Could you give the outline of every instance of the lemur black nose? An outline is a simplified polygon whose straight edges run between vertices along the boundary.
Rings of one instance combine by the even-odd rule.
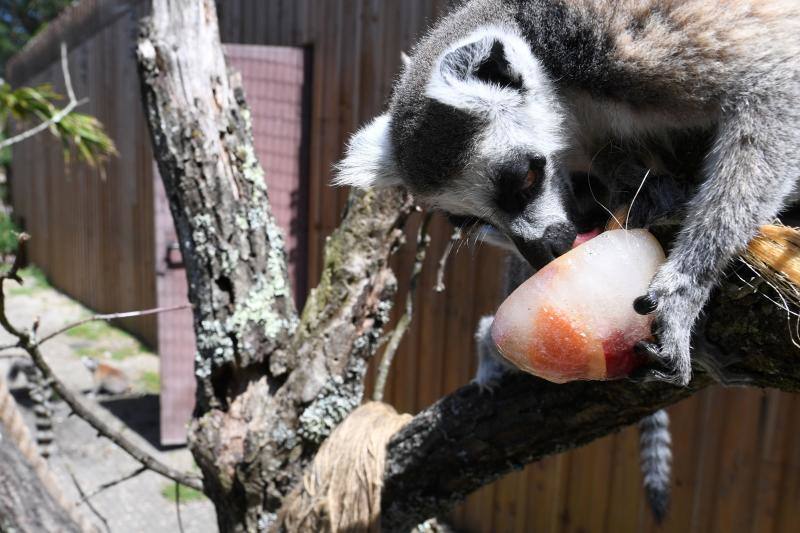
[[[574,242],[578,232],[570,222],[561,222],[547,227],[542,237],[534,241],[514,241],[520,253],[531,266],[536,269],[540,269],[557,257],[570,250]]]
[[[549,226],[544,232],[542,240],[549,245],[555,258],[570,250],[577,236],[577,230],[570,222],[563,222]]]

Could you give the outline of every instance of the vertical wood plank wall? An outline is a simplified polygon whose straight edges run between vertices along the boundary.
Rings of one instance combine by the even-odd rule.
[[[668,521],[659,528],[652,523],[643,501],[638,470],[636,432],[631,428],[572,452],[548,458],[477,492],[451,514],[459,530],[479,532],[563,531],[576,533],[645,531],[696,532],[796,532],[800,502],[800,398],[777,392],[717,388],[672,407],[676,473],[673,508]],[[319,277],[324,241],[340,220],[348,191],[328,187],[331,166],[340,156],[348,135],[382,109],[400,63],[400,50],[407,50],[448,3],[444,0],[218,0],[223,42],[309,47],[312,58],[309,164],[308,281],[312,287]],[[464,243],[452,259],[445,279],[448,290],[440,294],[433,292],[436,264],[451,230],[439,219],[432,227],[433,241],[418,293],[416,320],[400,348],[386,396],[400,411],[415,412],[470,380],[475,367],[472,331],[478,319],[496,306],[502,264],[497,252]],[[112,264],[96,242],[124,237],[141,246],[152,234],[118,236],[107,224],[122,198],[127,209],[151,209],[147,179],[97,187],[76,179],[47,194],[39,177],[24,185],[20,207],[31,224],[66,209],[75,219],[31,252],[50,264],[64,247],[78,247],[97,258],[97,265]],[[103,69],[105,80],[95,93],[115,96],[91,103],[89,110],[110,126],[115,140],[134,139],[136,158],[129,169],[115,170],[144,176],[151,160],[138,101],[138,86],[130,52],[135,33],[127,26],[100,30],[91,50],[72,50],[74,68]],[[22,164],[38,175],[61,175],[60,160],[55,152],[46,157],[22,147],[15,154],[15,167]],[[133,293],[154,294],[146,273],[127,270],[116,279]],[[103,27],[102,17],[132,0],[82,0],[80,9],[96,9],[92,20]],[[406,288],[413,252],[405,249],[394,259],[403,292]],[[80,276],[88,286],[95,277],[88,266],[62,265],[52,276]],[[97,206],[89,223],[79,213],[88,206]],[[24,73],[27,67],[19,60],[12,71]],[[134,245],[129,251],[116,249],[105,254],[133,254]],[[49,79],[59,79],[58,69],[49,71]],[[408,231],[412,243],[416,221]],[[113,309],[127,307],[115,299]]]
[[[9,66],[10,81],[15,84],[52,83],[58,92],[65,94],[58,49],[62,40],[68,45],[71,77],[78,98],[89,97],[89,101],[78,110],[96,116],[103,124],[119,150],[119,156],[111,158],[101,171],[76,162],[74,153],[70,163],[64,163],[59,143],[40,137],[31,138],[14,147],[12,167],[12,192],[14,208],[32,237],[28,247],[30,260],[41,267],[53,284],[98,312],[111,312],[150,308],[156,305],[153,216],[152,157],[141,101],[133,48],[139,20],[144,12],[140,2],[89,1],[81,3],[69,13],[71,20],[86,20],[81,32],[71,31],[70,25],[54,23],[54,30],[33,43],[32,51],[43,50],[33,62],[16,61]],[[148,316],[125,320],[125,326],[151,345],[156,343],[156,317]]]

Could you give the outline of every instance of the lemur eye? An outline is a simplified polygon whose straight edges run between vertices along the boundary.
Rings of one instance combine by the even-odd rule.
[[[535,157],[530,160],[529,167],[522,186],[519,192],[525,196],[534,194],[536,188],[543,178],[546,161],[544,157]]]
[[[546,160],[542,157],[537,156],[532,158],[522,158],[511,161],[498,169],[495,185],[496,203],[502,209],[508,212],[520,212],[540,190],[543,179]]]

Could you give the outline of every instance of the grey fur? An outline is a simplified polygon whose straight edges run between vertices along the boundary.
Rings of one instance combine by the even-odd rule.
[[[639,421],[640,441],[640,465],[643,477],[643,484],[647,500],[657,523],[661,523],[669,510],[671,488],[671,464],[672,460],[671,443],[671,437],[669,429],[669,416],[665,410],[659,410]]]
[[[681,184],[682,197],[664,218],[684,218],[665,265],[657,273],[646,296],[655,310],[655,343],[643,345],[655,361],[650,377],[683,385],[691,379],[690,332],[723,268],[741,251],[760,225],[771,221],[794,194],[800,166],[800,6],[795,0],[717,2],[694,0],[470,0],[440,21],[417,45],[393,92],[384,133],[376,129],[381,158],[392,171],[385,184],[404,183],[423,202],[455,214],[482,218],[510,237],[525,258],[537,267],[569,248],[566,244],[576,231],[568,224],[569,175],[593,173],[609,191],[630,191],[630,184],[618,182],[620,176],[636,177],[630,168],[640,168]],[[534,190],[503,178],[505,169],[519,169],[525,159],[546,161]],[[522,205],[512,210],[497,201],[518,190]],[[488,64],[495,78],[484,79],[479,71]],[[505,54],[505,64],[492,64],[499,49]],[[527,45],[526,55],[515,47],[520,39]],[[365,180],[361,185],[377,184],[377,180]]]

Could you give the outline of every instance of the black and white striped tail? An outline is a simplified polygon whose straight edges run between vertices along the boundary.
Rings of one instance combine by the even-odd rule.
[[[657,523],[661,523],[669,510],[671,487],[671,464],[672,460],[671,439],[669,428],[669,416],[665,410],[660,410],[640,420],[639,424],[640,438],[640,462],[646,498]]]
[[[51,455],[54,441],[53,424],[52,390],[42,374],[29,359],[20,358],[13,361],[8,373],[8,380],[12,383],[18,380],[20,375],[24,375],[30,398],[33,403],[33,411],[35,416],[36,440],[40,455],[46,459]]]

